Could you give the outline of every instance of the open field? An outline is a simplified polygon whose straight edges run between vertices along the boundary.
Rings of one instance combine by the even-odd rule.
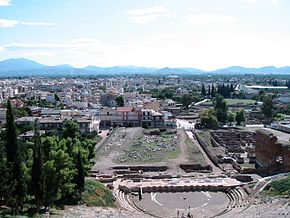
[[[206,165],[203,155],[188,136],[183,129],[173,130],[166,131],[156,135],[149,134],[145,134],[143,129],[139,127],[134,128],[119,128],[114,130],[105,142],[101,146],[98,150],[96,156],[96,163],[93,169],[98,170],[102,173],[107,173],[112,172],[112,167],[120,165],[147,165],[168,166],[171,172],[178,172],[182,169],[178,168],[180,164],[197,164]]]
[[[226,102],[228,106],[245,106],[254,105],[256,101],[251,99],[225,99]],[[212,101],[208,101],[201,104],[203,106],[211,106],[213,105]]]
[[[129,143],[127,148],[123,150],[123,153],[118,156],[114,159],[114,162],[119,163],[124,163],[122,162],[131,163],[140,163],[155,162],[159,162],[168,159],[172,159],[177,158],[180,154],[180,149],[177,145],[177,141],[178,137],[174,134],[161,133],[160,135],[146,135],[140,134],[139,137],[134,139]]]

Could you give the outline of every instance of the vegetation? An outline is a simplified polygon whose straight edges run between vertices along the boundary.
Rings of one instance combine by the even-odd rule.
[[[222,123],[226,123],[227,119],[228,119],[227,114],[227,110],[228,110],[226,102],[224,101],[224,97],[219,94],[218,93],[213,101],[215,112],[216,116],[218,121]]]
[[[211,86],[208,86],[207,97],[209,97],[213,98],[218,94],[224,97],[224,98],[228,98],[232,96],[231,95],[235,90],[234,91],[234,86],[233,84],[229,84],[225,85],[225,84],[220,85],[220,84],[216,87],[213,83]],[[203,84],[201,94],[205,96],[206,94],[205,88]]]
[[[228,121],[231,126],[234,121],[235,123],[236,115],[234,113],[230,112],[228,114]]]
[[[286,178],[271,182],[264,190],[267,195],[274,196],[278,196],[283,197],[290,198],[290,177],[288,177]]]
[[[82,202],[88,206],[94,206],[111,207],[115,207],[115,200],[113,195],[111,191],[102,184],[98,182],[91,180],[86,180],[84,186],[84,190],[82,198]]]
[[[21,141],[18,137],[17,131],[14,120],[14,112],[9,100],[7,103],[6,130],[0,134],[0,168],[1,172],[0,191],[0,204],[8,207],[10,214],[18,214],[23,212],[23,208],[31,207],[31,202],[35,205],[32,210],[37,213],[41,212],[41,207],[50,208],[51,206],[81,202],[81,194],[84,190],[84,180],[93,164],[91,160],[94,158],[94,149],[96,142],[96,138],[93,134],[81,135],[77,124],[72,121],[67,121],[61,133],[50,136],[46,135],[40,137],[37,120],[34,127],[34,136],[32,140],[25,141]],[[2,211],[0,212],[1,217]]]
[[[246,121],[245,114],[244,110],[243,109],[237,112],[236,113],[236,119],[235,117],[237,125],[241,125],[241,123]]]
[[[214,109],[207,109],[209,110],[205,110],[201,112],[199,116],[200,118],[200,123],[201,127],[212,129],[210,128],[217,128],[218,126],[218,121],[216,115],[215,117],[215,113]]]
[[[124,105],[124,100],[123,96],[118,96],[116,99],[117,106],[119,107],[123,107]]]
[[[268,95],[264,95],[263,99],[262,97],[263,104],[262,109],[261,107],[262,112],[265,116],[268,122],[270,122],[272,120],[274,112],[274,107],[272,99],[272,97]]]

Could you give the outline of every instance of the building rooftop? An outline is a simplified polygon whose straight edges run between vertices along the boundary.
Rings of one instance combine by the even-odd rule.
[[[129,112],[133,111],[133,107],[118,107],[117,110],[119,112]]]

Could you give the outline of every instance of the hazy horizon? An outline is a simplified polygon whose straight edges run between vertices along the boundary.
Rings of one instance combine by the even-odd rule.
[[[46,0],[41,1],[0,0],[0,60],[12,58],[27,58],[46,65],[68,64],[74,67],[84,67],[90,65],[103,67],[120,66],[131,66],[165,68],[195,68],[207,71],[233,66],[252,67],[274,66],[279,67],[290,65],[288,58],[290,54],[290,2],[285,0],[183,0],[179,1],[169,0],[146,0],[134,1],[130,0],[114,1],[110,0],[106,1],[92,0],[83,1],[77,0],[66,1]]]

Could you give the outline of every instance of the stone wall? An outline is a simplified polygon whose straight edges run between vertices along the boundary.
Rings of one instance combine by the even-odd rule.
[[[261,130],[257,130],[256,137],[256,161],[258,166],[263,167],[276,167],[281,168],[281,170],[284,168],[289,168],[290,166],[290,147],[289,142],[285,142],[285,143],[278,141],[278,139],[273,133],[268,130],[264,129],[259,129]]]

